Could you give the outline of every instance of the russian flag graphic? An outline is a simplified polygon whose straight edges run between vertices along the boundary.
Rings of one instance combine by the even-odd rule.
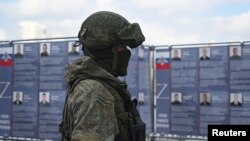
[[[161,70],[166,70],[170,69],[170,63],[169,52],[167,51],[165,52],[156,52],[156,69]]]
[[[1,48],[0,51],[0,66],[9,67],[7,66],[12,66],[13,65],[13,61],[12,57],[13,59],[12,48]]]

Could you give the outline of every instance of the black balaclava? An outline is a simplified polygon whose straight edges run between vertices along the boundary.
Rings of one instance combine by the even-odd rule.
[[[110,73],[116,77],[119,76],[126,76],[127,74],[127,70],[131,53],[129,49],[124,50],[122,51],[118,51],[116,46],[113,47],[109,47],[100,49],[93,49],[88,47],[84,47],[83,50],[83,51],[85,55],[90,57],[96,61],[100,66]]]
[[[118,52],[117,47],[113,47],[112,49],[113,55],[113,59],[112,70],[116,70],[114,71],[116,72],[118,76],[125,76],[127,75],[127,71],[130,58],[131,54],[131,52],[126,46],[126,50],[119,51]]]

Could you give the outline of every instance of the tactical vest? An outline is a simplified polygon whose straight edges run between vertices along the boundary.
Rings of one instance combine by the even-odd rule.
[[[116,136],[114,141],[145,141],[146,136],[145,135],[146,126],[142,119],[141,118],[139,113],[136,107],[137,105],[137,101],[136,99],[132,101],[129,95],[121,89],[114,84],[104,80],[102,80],[99,78],[93,78],[81,77],[76,80],[68,85],[68,90],[65,102],[66,103],[70,93],[72,93],[74,89],[79,82],[83,80],[88,79],[94,80],[99,82],[114,96],[115,100],[115,111],[117,119],[119,131],[118,135]],[[59,130],[62,134],[62,141],[66,141],[64,140],[71,141],[71,135],[70,131],[72,131],[71,127],[68,127],[68,123],[73,122],[70,119],[68,114],[66,110],[67,110],[66,104],[64,106],[63,119],[62,123],[59,126]],[[122,99],[124,105],[118,105],[120,104],[118,99]],[[118,111],[122,111],[121,108],[125,108],[125,112],[120,112]]]

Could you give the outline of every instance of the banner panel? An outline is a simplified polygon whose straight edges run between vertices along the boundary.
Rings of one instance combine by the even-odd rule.
[[[138,67],[138,83],[139,81],[138,88],[138,98],[137,96],[139,107],[139,111],[141,115],[142,118],[146,124],[146,133],[148,134],[152,132],[151,129],[151,108],[150,97],[151,99],[150,92],[150,77],[149,56],[149,50],[148,48],[140,47],[138,50],[138,60],[139,58]]]
[[[208,125],[213,124],[229,124],[229,114],[228,95],[228,91],[229,87],[228,80],[229,73],[228,66],[228,50],[227,46],[216,46],[209,48],[203,48],[205,47],[199,49],[199,59],[200,57],[199,66],[199,91],[198,95],[199,103],[199,134],[203,135],[207,135],[207,129]]]
[[[240,125],[249,124],[250,122],[250,64],[250,44],[242,46],[231,46],[229,47],[230,63],[230,93],[229,97],[230,107],[230,124],[242,124]]]
[[[68,42],[62,41],[64,42],[51,42],[39,43],[40,66],[39,67],[39,90],[38,94],[39,110],[38,108],[39,114],[38,122],[39,126],[39,133],[38,137],[41,139],[47,139],[60,140],[61,135],[58,130],[58,127],[61,122],[63,109],[64,101],[66,94],[66,85],[64,80],[65,68],[67,62],[68,46]]]
[[[21,137],[37,138],[37,133],[38,125],[37,127],[38,109],[38,104],[37,100],[39,72],[39,60],[38,51],[39,47],[37,43],[25,43],[23,44],[14,44],[14,81],[13,96],[12,103],[13,101],[12,122],[12,136]]]
[[[156,52],[156,58],[155,62],[156,66],[155,65],[156,71],[156,105],[157,103],[156,112],[156,129],[157,133],[166,134],[170,133],[169,127],[170,125],[170,100],[170,61],[169,50],[167,49],[157,49]]]
[[[198,53],[196,48],[175,48],[171,50],[171,92],[170,99],[171,103],[170,108],[171,122],[170,127],[172,134],[187,135],[193,135],[197,134],[198,109],[197,104],[198,81],[198,62],[197,55]]]
[[[11,122],[12,104],[12,94],[13,80],[12,82],[13,76],[13,47],[12,47],[8,44],[0,44],[0,108],[0,135],[3,136],[10,136],[11,134]]]

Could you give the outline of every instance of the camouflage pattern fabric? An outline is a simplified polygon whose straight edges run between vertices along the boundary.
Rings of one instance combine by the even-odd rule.
[[[101,11],[94,13],[91,15],[82,23],[81,28],[78,34],[78,37],[82,44],[85,46],[93,48],[99,48],[97,49],[115,46],[121,44],[123,44],[132,48],[135,48],[142,44],[143,41],[145,41],[145,38],[138,23],[130,23],[129,21],[119,14],[108,11]]]
[[[120,133],[123,137],[124,141],[129,141],[129,135],[128,126],[132,119],[131,115],[125,111],[123,101],[115,89],[109,89],[100,82],[90,79],[86,79],[79,82],[74,89],[72,93],[68,97],[68,99],[65,104],[65,109],[64,114],[65,116],[63,120],[64,124],[68,127],[68,134],[71,140],[72,141],[114,141],[116,137],[120,130]],[[95,77],[104,80],[112,81],[114,83],[120,84],[124,83],[103,69],[93,60],[89,57],[85,57],[77,60],[73,63],[68,66],[66,70],[65,78],[68,83],[74,81],[80,77],[87,76]],[[63,141],[68,141],[68,139],[64,137]]]

